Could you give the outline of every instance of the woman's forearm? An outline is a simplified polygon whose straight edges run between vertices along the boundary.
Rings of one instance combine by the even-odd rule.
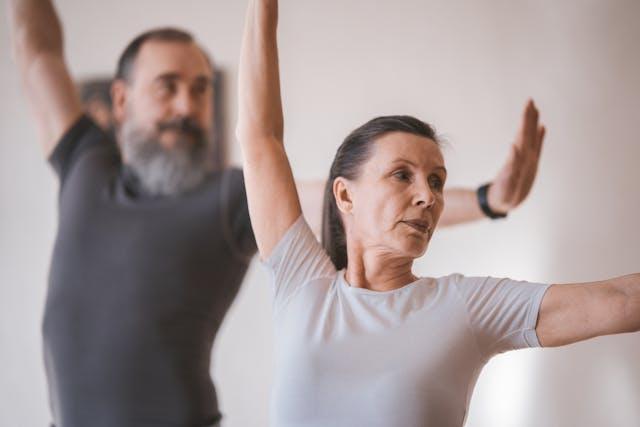
[[[623,332],[633,332],[640,331],[640,273],[614,279],[611,286],[615,288],[626,296],[626,301],[624,312],[621,321]]]
[[[277,41],[278,4],[276,0],[250,0],[246,18],[239,72],[239,113],[237,133],[245,151],[251,151],[250,143],[270,138],[282,142],[283,134],[283,119],[279,71]]]
[[[600,336],[640,331],[640,274],[633,274],[597,282],[568,284],[556,286],[551,286],[545,295],[541,305],[536,331],[543,346],[555,347],[569,344]]]
[[[242,147],[245,183],[252,226],[261,257],[266,259],[285,233],[301,213],[300,203],[288,160],[283,146],[283,117],[280,92],[279,70],[277,46],[277,23],[278,17],[277,0],[251,0],[248,7],[240,61],[239,78],[239,105],[237,135]]]

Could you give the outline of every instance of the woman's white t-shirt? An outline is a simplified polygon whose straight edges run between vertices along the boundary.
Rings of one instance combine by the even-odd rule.
[[[456,274],[440,278],[423,278],[396,290],[381,292],[352,287],[344,280],[344,271],[337,271],[304,219],[300,217],[288,230],[264,264],[272,271],[274,286],[274,310],[276,349],[276,369],[271,408],[271,425],[276,427],[303,426],[458,427],[463,425],[472,391],[481,369],[493,355],[510,350],[540,346],[535,331],[540,304],[548,285],[482,277],[466,277]]]

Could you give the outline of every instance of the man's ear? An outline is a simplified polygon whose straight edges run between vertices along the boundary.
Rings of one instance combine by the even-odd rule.
[[[334,180],[333,185],[333,192],[336,202],[338,209],[344,214],[350,214],[353,208],[352,195],[350,189],[350,183],[345,178],[339,177]]]
[[[122,123],[125,115],[125,109],[129,87],[125,81],[121,79],[117,79],[112,82],[111,88],[111,93],[113,109],[113,117],[117,124]]]

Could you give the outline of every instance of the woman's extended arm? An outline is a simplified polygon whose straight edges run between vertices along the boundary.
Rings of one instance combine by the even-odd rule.
[[[561,285],[555,285],[549,288],[542,302],[536,332],[543,347],[555,347],[569,344],[599,336],[640,331],[640,273],[598,282]]]
[[[246,17],[239,70],[239,112],[236,132],[242,148],[245,182],[251,220],[260,255],[263,259],[268,258],[276,244],[301,213],[300,203],[289,163],[284,149],[283,138],[283,118],[280,88],[277,42],[278,0],[250,0]]]

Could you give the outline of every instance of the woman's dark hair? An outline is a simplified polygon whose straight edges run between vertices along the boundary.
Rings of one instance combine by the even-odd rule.
[[[386,116],[373,119],[355,130],[345,139],[338,149],[330,170],[329,177],[326,184],[324,196],[322,226],[322,244],[337,270],[345,269],[347,265],[347,256],[346,237],[344,227],[333,192],[333,184],[336,178],[341,177],[351,180],[357,179],[360,173],[362,165],[370,158],[373,144],[376,140],[385,134],[392,132],[402,132],[420,136],[430,139],[439,144],[435,131],[430,125],[410,116]]]

